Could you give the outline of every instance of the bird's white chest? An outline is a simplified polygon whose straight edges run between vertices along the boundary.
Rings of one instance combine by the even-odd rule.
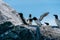
[[[58,27],[59,26],[60,28],[60,20],[55,19],[55,21]]]

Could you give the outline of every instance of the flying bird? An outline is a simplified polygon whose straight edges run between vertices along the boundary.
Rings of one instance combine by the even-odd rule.
[[[42,14],[38,20],[36,17],[33,17],[33,19],[36,23],[37,25],[41,26],[43,24],[41,22],[45,16],[46,17],[49,13],[50,12],[45,12],[47,13]]]

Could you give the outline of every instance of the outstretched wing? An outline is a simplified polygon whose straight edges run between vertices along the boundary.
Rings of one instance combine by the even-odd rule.
[[[41,22],[43,18],[49,14],[49,12],[45,12],[47,13],[42,14],[39,19]]]

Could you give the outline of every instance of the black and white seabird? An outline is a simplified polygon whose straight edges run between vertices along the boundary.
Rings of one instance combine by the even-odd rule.
[[[36,17],[33,17],[33,19],[36,23],[37,25],[41,26],[42,25],[41,22],[45,16],[46,17],[49,13],[50,12],[45,12],[47,13],[42,14],[38,20]]]
[[[33,17],[33,19],[37,25],[41,26],[42,25],[40,21],[40,20],[35,17]]]
[[[23,24],[28,25],[23,16],[23,13],[18,13],[23,23]]]
[[[33,15],[29,14],[29,19],[27,19],[29,25],[32,25],[32,20],[33,22],[32,16]]]
[[[58,15],[55,14],[54,17],[55,15],[55,21],[58,27],[60,28],[60,20],[58,19]]]

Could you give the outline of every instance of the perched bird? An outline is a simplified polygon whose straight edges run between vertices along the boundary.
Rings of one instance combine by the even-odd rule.
[[[58,15],[54,15],[55,17],[55,21],[58,27],[60,28],[60,20],[58,19]]]
[[[32,16],[33,15],[29,14],[29,18],[27,20],[28,24],[31,25],[32,25],[32,20],[33,22]]]
[[[23,23],[23,24],[28,25],[23,16],[23,13],[18,13]]]
[[[39,19],[41,22],[45,16],[46,17],[49,13],[50,12],[45,12],[47,13],[42,14]]]
[[[35,17],[33,17],[33,19],[37,25],[41,26],[42,25],[40,21],[40,20]]]

